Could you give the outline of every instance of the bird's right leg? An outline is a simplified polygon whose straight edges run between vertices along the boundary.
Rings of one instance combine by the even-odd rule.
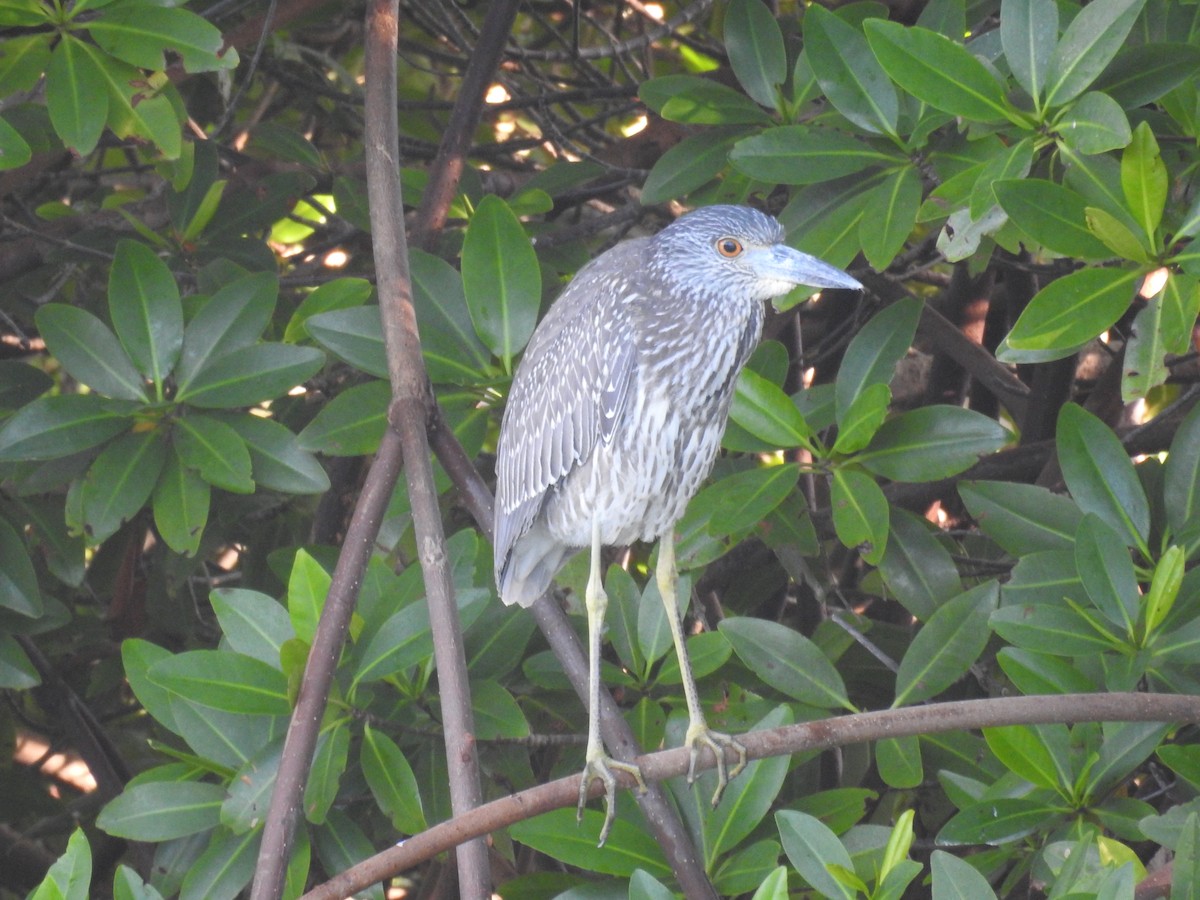
[[[645,785],[638,766],[613,760],[606,752],[600,736],[599,723],[600,687],[600,653],[607,599],[603,586],[601,571],[601,547],[599,525],[597,520],[593,525],[589,581],[586,588],[585,599],[588,621],[589,654],[588,731],[585,767],[580,781],[577,817],[581,821],[589,787],[593,779],[599,779],[604,786],[606,811],[599,839],[600,847],[605,843],[614,821],[616,805],[614,769],[632,774],[644,791]]]

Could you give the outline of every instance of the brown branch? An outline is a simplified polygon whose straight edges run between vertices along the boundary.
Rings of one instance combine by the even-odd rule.
[[[1115,693],[993,698],[862,713],[750,733],[740,737],[751,760],[898,737],[1012,725],[1119,721],[1200,722],[1200,698],[1178,695]],[[577,800],[579,776],[571,776],[491,802],[467,815],[440,824],[366,860],[305,894],[301,900],[334,900],[413,867],[463,841],[558,808],[569,807]],[[676,748],[639,757],[638,764],[647,783],[684,775],[688,766],[688,749]],[[697,768],[711,768],[714,760],[710,750],[703,750]],[[620,772],[623,787],[632,787],[632,779]],[[593,784],[590,796],[600,796],[601,785]]]
[[[449,208],[457,189],[483,105],[488,85],[499,63],[519,5],[518,0],[495,0],[488,5],[481,31],[481,36],[465,72],[457,100],[449,118],[429,181],[421,200],[412,237],[413,245],[429,250],[444,226]]]

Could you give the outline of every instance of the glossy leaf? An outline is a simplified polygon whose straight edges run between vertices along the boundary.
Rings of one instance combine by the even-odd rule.
[[[853,864],[848,852],[831,830],[819,820],[808,814],[791,810],[783,810],[776,813],[775,818],[783,847],[791,864],[807,883],[825,897],[852,900],[856,895],[855,891],[844,885],[829,872],[829,866],[838,866],[853,872]]]
[[[1122,367],[1121,395],[1124,402],[1129,403],[1146,398],[1150,391],[1167,381],[1170,373],[1164,361],[1167,353],[1163,324],[1164,297],[1160,294],[1149,300],[1144,308],[1135,317],[1126,346],[1124,363]]]
[[[873,166],[903,162],[898,156],[877,150],[854,138],[831,131],[803,125],[790,125],[770,128],[757,135],[739,141],[729,155],[736,169],[755,179],[782,184],[813,184],[856,173]]]
[[[993,420],[973,411],[950,405],[938,405],[915,409],[891,419],[880,428],[868,448],[856,457],[857,461],[872,472],[897,481],[930,481],[953,476],[973,465],[981,455],[1000,449],[1012,438],[1012,434]]]
[[[350,730],[343,722],[321,731],[304,795],[304,808],[306,820],[316,825],[324,824],[338,793],[341,778],[347,767],[350,738]]]
[[[892,379],[896,363],[905,356],[912,343],[921,314],[922,303],[914,298],[907,298],[889,306],[874,316],[854,337],[847,348],[837,375],[836,388],[837,419],[841,423],[860,394],[873,384],[888,384]]]
[[[276,421],[259,416],[239,414],[223,419],[246,443],[250,456],[254,481],[260,487],[291,494],[319,494],[329,489],[329,479],[324,469],[314,455],[302,448],[297,436]]]
[[[888,586],[907,611],[922,621],[927,621],[944,602],[961,592],[961,582],[954,562],[950,554],[930,531],[925,521],[903,510],[893,508],[890,512],[890,531],[885,552],[879,564],[880,572]]]
[[[88,900],[92,875],[92,858],[90,846],[81,826],[73,831],[67,845],[66,852],[51,865],[40,885],[30,894],[28,900]]]
[[[942,850],[934,850],[931,856],[932,900],[991,900],[995,900],[996,895],[985,877],[970,863]]]
[[[431,379],[435,382],[476,384],[490,365],[489,353],[476,334],[464,292],[463,277],[443,259],[415,249],[410,252],[410,265],[413,288],[413,302],[421,337],[422,350]],[[386,362],[381,371],[372,373],[387,377]],[[372,323],[378,333],[379,321]]]
[[[1045,738],[1061,733],[1059,756],[1067,749],[1067,738],[1065,726],[1049,731],[1025,725],[1010,726],[985,728],[983,734],[989,748],[1008,769],[1035,786],[1057,791],[1070,787],[1070,783],[1063,784],[1063,775],[1070,776],[1061,759],[1056,759],[1056,753]]]
[[[772,447],[789,448],[808,445],[812,432],[795,404],[776,384],[751,369],[742,370],[735,386],[735,392],[730,411],[730,419],[751,435]]]
[[[1083,95],[1055,122],[1055,129],[1063,142],[1082,154],[1094,154],[1122,148],[1128,145],[1133,135],[1125,112],[1117,102],[1106,94],[1093,90]]]
[[[1140,273],[1136,271],[1102,268],[1085,268],[1054,281],[1036,294],[1022,313],[1007,338],[1008,345],[1018,350],[1060,350],[1062,356],[1074,352],[1075,348],[1111,327],[1130,305]]]
[[[1187,533],[1200,518],[1200,405],[1192,409],[1180,424],[1172,441],[1163,470],[1163,496],[1167,520],[1174,534]]]
[[[387,378],[388,374],[379,307],[371,305],[335,310],[315,314],[305,322],[305,329],[311,337],[340,359],[362,372],[381,378]]]
[[[178,287],[170,270],[148,246],[137,241],[123,240],[118,243],[110,274],[108,289],[110,314],[116,334],[136,366],[152,383],[161,386],[179,360],[184,334],[183,315]]]
[[[220,356],[198,371],[186,390],[181,390],[177,397],[179,401],[198,407],[223,409],[248,406],[281,396],[316,373],[324,362],[323,354],[314,348],[264,342],[238,352]]]
[[[380,808],[390,819],[393,826],[403,834],[417,834],[427,828],[417,780],[406,758],[394,741],[385,734],[367,725],[364,729],[361,756],[362,769],[368,785]]]
[[[1076,669],[1073,662],[1047,654],[1014,647],[1004,647],[997,653],[997,660],[1003,672],[1022,694],[1029,696],[1041,694],[1085,693],[1097,691],[1097,687],[1091,680]]]
[[[262,825],[267,813],[275,786],[283,749],[283,740],[275,740],[263,748],[233,775],[220,811],[221,824],[235,833],[242,834]]]
[[[938,608],[917,634],[905,653],[896,676],[896,695],[892,707],[915,703],[937,696],[966,674],[983,652],[989,637],[987,623],[999,600],[999,589],[995,581],[987,581],[965,592]]]
[[[278,278],[272,273],[256,273],[238,279],[222,287],[193,316],[186,327],[176,373],[178,392],[185,393],[197,373],[218,357],[245,349],[255,344],[265,328],[275,307],[278,290]]]
[[[865,544],[864,559],[872,563],[878,563],[885,553],[889,530],[887,501],[875,480],[861,471],[843,467],[834,470],[830,501],[834,527],[840,541],[851,549]]]
[[[1150,515],[1148,501],[1128,455],[1113,432],[1098,419],[1076,404],[1068,403],[1059,412],[1057,432],[1060,463],[1066,483],[1074,499],[1083,511],[1094,513],[1119,532],[1128,546],[1142,546],[1149,533]]]
[[[13,636],[0,632],[0,687],[12,690],[27,690],[38,686],[41,682],[40,676],[22,647]]]
[[[1086,259],[1106,259],[1112,256],[1110,249],[1094,235],[1087,225],[1086,215],[1087,201],[1081,195],[1057,183],[1034,178],[994,181],[993,188],[997,200],[1015,224],[1038,243],[1055,253]]]
[[[251,880],[261,838],[261,831],[251,831],[238,835],[222,829],[214,832],[213,839],[205,851],[188,870],[179,893],[179,900],[233,900]]]
[[[895,169],[870,193],[859,228],[859,234],[864,254],[872,268],[882,272],[887,268],[904,247],[913,229],[921,203],[922,191],[921,179],[915,166],[908,165]]]
[[[305,451],[315,451],[334,456],[348,456],[372,453],[376,450],[387,426],[387,412],[391,399],[391,390],[387,382],[373,381],[344,390],[325,406],[298,436],[299,447]]]
[[[1078,570],[1085,589],[1096,608],[1114,625],[1132,634],[1132,624],[1137,618],[1140,596],[1133,564],[1121,534],[1094,513],[1088,513],[1081,522],[1076,537],[1075,553]]]
[[[865,387],[855,398],[838,422],[838,432],[832,452],[844,454],[855,453],[868,445],[886,418],[891,400],[891,391],[886,383],[876,382]]]
[[[658,110],[664,119],[691,125],[716,125],[767,124],[771,118],[758,104],[741,92],[716,81],[686,76],[676,76],[687,80],[679,83],[680,89],[668,97]]]
[[[463,283],[466,300],[476,332],[492,352],[502,360],[506,371],[511,371],[512,358],[523,348],[533,332],[541,298],[540,270],[535,253],[518,219],[500,197],[488,195],[481,200],[467,229],[462,250]]]
[[[219,29],[194,13],[178,8],[139,5],[132,7],[116,7],[89,23],[89,32],[103,50],[132,65],[151,70],[165,69],[164,50],[168,50],[180,56],[189,73],[234,68],[238,62],[237,50],[226,48]]]
[[[99,319],[85,310],[63,304],[46,304],[36,314],[36,324],[50,352],[74,378],[100,394],[114,398],[145,402],[147,397],[141,376],[111,330]]]
[[[167,457],[153,493],[153,510],[155,525],[163,539],[173,551],[186,555],[194,555],[199,548],[210,509],[211,485],[183,463],[173,447]]]
[[[96,147],[104,127],[108,112],[108,98],[104,85],[104,74],[79,39],[67,33],[54,50],[46,70],[46,104],[52,125],[65,144],[77,153],[88,154]]]
[[[912,735],[899,738],[884,738],[877,743],[875,749],[877,771],[883,783],[894,789],[912,789],[920,786],[924,779],[924,773],[918,736]]]
[[[719,627],[739,657],[768,684],[793,699],[819,707],[833,709],[840,708],[851,709],[841,677],[830,661],[813,642],[788,627],[766,620],[743,617],[723,619]]]
[[[644,204],[653,204],[684,196],[708,183],[729,164],[729,152],[736,142],[748,133],[744,127],[722,127],[718,126],[690,135],[664,152],[655,163],[642,187],[641,199]]]
[[[39,617],[43,612],[44,608],[35,572],[24,542],[21,537],[4,518],[0,518],[0,608],[28,617]]]
[[[712,486],[717,504],[713,520],[710,525],[710,533],[721,535],[734,534],[753,527],[762,521],[785,500],[794,488],[799,474],[799,466],[794,464],[750,469],[722,479]]]
[[[877,19],[865,23],[866,36],[879,62],[890,77],[902,88],[935,108],[954,115],[981,122],[994,122],[1009,119],[1012,114],[1005,98],[1003,86],[980,61],[958,43],[930,30]]]
[[[1143,44],[1125,44],[1093,85],[1096,89],[1104,92],[1126,109],[1134,109],[1157,100],[1195,76],[1200,67],[1200,46],[1175,42],[1152,42]]]
[[[1001,798],[986,801],[962,810],[943,825],[937,836],[937,844],[944,846],[979,844],[1003,845],[1014,842],[1046,826],[1060,812],[1036,800],[1020,798]]]
[[[959,483],[958,492],[968,510],[985,533],[1011,554],[1019,556],[1044,550],[1061,549],[1065,550],[1074,548],[1075,534],[1083,514],[1070,498],[1055,494],[1041,486],[1016,483],[979,481]]]
[[[1168,174],[1159,150],[1158,144],[1148,123],[1143,121],[1134,131],[1132,140],[1121,157],[1121,184],[1127,205],[1153,247],[1155,234],[1161,221],[1168,191]]]
[[[324,283],[316,288],[303,299],[289,320],[284,332],[283,341],[289,343],[301,341],[309,334],[306,327],[307,319],[324,312],[361,307],[373,295],[374,287],[367,279],[348,277]],[[427,336],[422,332],[423,339]]]
[[[129,787],[102,810],[96,822],[97,826],[112,835],[140,841],[164,841],[205,831],[219,824],[221,805],[226,791],[220,785],[190,781],[174,782],[154,781]]]
[[[92,540],[99,542],[116,532],[119,527],[138,512],[150,497],[166,462],[167,448],[161,431],[134,431],[115,440],[98,456],[89,469],[82,488],[82,512],[86,531]]]
[[[238,493],[250,493],[255,489],[251,475],[251,460],[246,444],[236,431],[219,419],[201,414],[180,417],[173,435],[174,447],[183,463],[196,470],[205,481],[216,487]]]
[[[990,623],[994,631],[1006,640],[1020,648],[1061,656],[1090,656],[1113,650],[1120,644],[1115,635],[1097,630],[1074,610],[1046,605],[1004,606],[991,614]]]
[[[597,840],[604,815],[595,809],[584,809],[581,823],[577,823],[575,810],[559,809],[513,824],[508,830],[514,840],[564,863],[594,872],[628,878],[638,868],[658,878],[670,878],[670,871],[653,839],[647,831],[622,818],[617,818],[604,848],[597,847]]]
[[[1152,260],[1146,249],[1146,242],[1138,237],[1124,220],[1125,216],[1117,216],[1102,208],[1089,206],[1085,211],[1088,229],[1118,257],[1149,265]]]
[[[813,70],[829,102],[850,121],[867,131],[895,135],[899,112],[899,102],[895,88],[876,59],[862,32],[823,7],[813,6],[808,9],[804,18],[804,47]]]
[[[258,660],[276,668],[280,666],[280,653],[283,643],[296,636],[287,611],[276,599],[259,592],[242,588],[217,588],[210,593],[209,599],[225,639],[233,650],[241,654]]]
[[[1002,590],[1005,605],[1038,605],[1042,604],[1061,605],[1065,596],[1082,602],[1086,602],[1086,593],[1079,578],[1074,556],[1072,543],[1071,549],[1035,552],[1024,555],[1018,561]]]
[[[375,681],[393,675],[430,657],[433,652],[433,641],[430,629],[428,609],[424,603],[414,603],[392,614],[361,650],[356,647],[354,679],[355,683]]]
[[[471,691],[473,711],[477,737],[482,740],[493,740],[502,739],[517,740],[529,737],[530,728],[524,714],[513,695],[503,686],[493,681],[481,681],[473,685]]]
[[[298,549],[295,555],[288,580],[287,599],[288,616],[296,637],[308,644],[312,643],[331,582],[331,575],[305,549]]]
[[[226,651],[214,650],[195,650],[174,655],[153,664],[147,673],[150,680],[161,687],[213,709],[234,713],[254,715],[286,715],[292,711],[285,677],[279,670],[257,659]]]
[[[1058,37],[1058,9],[1053,0],[1004,0],[1001,6],[1000,33],[1005,59],[1016,81],[1036,103],[1040,100],[1050,62]]]
[[[1162,294],[1161,332],[1164,345],[1169,353],[1186,353],[1191,346],[1191,337],[1200,309],[1200,280],[1193,276],[1177,272],[1170,272]]]
[[[1113,58],[1122,45],[1146,0],[1098,0],[1083,7],[1067,27],[1051,58],[1046,78],[1045,106],[1052,107],[1064,105],[1089,87]]]
[[[760,104],[773,110],[777,104],[777,90],[787,77],[787,56],[781,31],[771,11],[759,0],[732,0],[726,9],[724,27],[725,46],[732,69],[748,95]]]

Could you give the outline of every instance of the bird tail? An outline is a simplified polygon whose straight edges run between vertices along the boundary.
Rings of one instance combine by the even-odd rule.
[[[573,551],[551,536],[544,523],[537,522],[517,540],[504,560],[497,560],[496,579],[500,595],[504,603],[510,605],[515,603],[525,607],[529,606],[548,589],[555,575],[566,559]]]

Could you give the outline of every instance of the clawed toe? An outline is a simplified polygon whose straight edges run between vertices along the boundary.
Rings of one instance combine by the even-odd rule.
[[[702,746],[710,749],[715,757],[718,781],[712,800],[713,807],[717,806],[730,780],[740,774],[747,764],[747,750],[735,737],[703,727],[695,730],[690,729],[685,741],[689,749],[689,766],[687,776],[688,784],[694,783],[695,777],[695,769]],[[727,768],[726,754],[730,750],[737,756],[737,761],[731,770]]]
[[[588,790],[594,779],[599,779],[604,787],[605,817],[597,846],[603,846],[608,837],[615,818],[616,802],[616,779],[612,770],[622,771],[632,776],[637,783],[639,792],[646,791],[646,785],[640,770],[636,765],[617,761],[607,756],[600,756],[587,760],[580,780],[579,795],[577,809],[577,820],[581,821],[587,798]]]

